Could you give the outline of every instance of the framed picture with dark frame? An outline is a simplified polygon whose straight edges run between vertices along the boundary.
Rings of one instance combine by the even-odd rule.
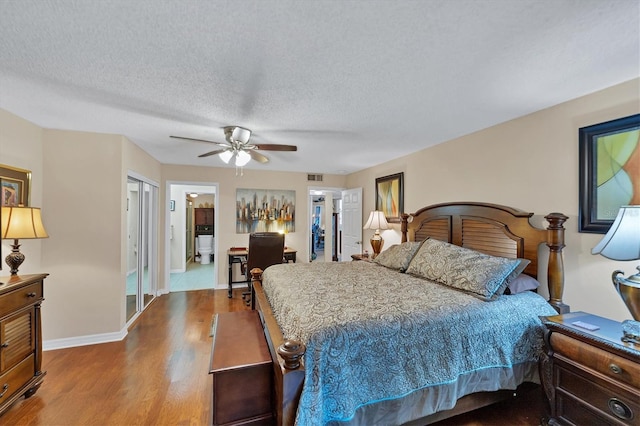
[[[378,178],[376,178],[376,196],[375,209],[384,213],[388,222],[393,223],[397,223],[401,222],[401,216],[404,210],[403,177],[403,172]]]
[[[31,172],[27,170],[4,165],[0,165],[0,206],[12,207],[17,206],[29,206],[30,198]],[[2,213],[0,208],[0,224],[2,221]],[[0,259],[2,259],[1,246],[0,244]],[[0,271],[2,268],[2,262],[0,262]]]
[[[606,234],[622,205],[636,205],[640,203],[640,114],[630,116],[578,129],[579,132],[579,232]]]
[[[0,165],[0,206],[29,206],[30,194],[30,189],[31,171],[4,165]]]

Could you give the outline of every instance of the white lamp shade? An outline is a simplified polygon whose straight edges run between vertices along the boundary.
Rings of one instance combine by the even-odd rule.
[[[0,237],[3,239],[27,239],[48,238],[48,235],[42,223],[41,212],[39,208],[25,207],[2,207],[2,212],[0,228]]]
[[[389,229],[388,223],[384,214],[382,211],[372,211],[366,223],[362,229],[371,229],[375,230],[384,229]]]
[[[235,164],[236,166],[241,167],[247,164],[251,159],[251,158],[250,154],[245,151],[241,150],[239,150],[236,157]]]
[[[247,143],[250,137],[251,133],[251,131],[247,129],[240,127],[235,127],[232,132],[232,136],[231,136],[234,141],[242,142],[243,143]]]
[[[225,164],[228,164],[231,159],[233,155],[233,152],[231,151],[225,151],[221,153],[220,152],[219,156]]]
[[[604,237],[592,250],[592,254],[600,254],[610,259],[623,261],[640,259],[640,205],[621,206],[616,218],[608,232]]]

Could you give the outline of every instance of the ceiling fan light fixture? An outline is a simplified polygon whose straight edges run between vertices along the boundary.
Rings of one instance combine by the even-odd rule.
[[[242,167],[248,163],[251,159],[251,158],[250,154],[245,151],[240,150],[242,151],[238,151],[235,162],[236,167]]]
[[[232,139],[235,141],[245,144],[249,141],[251,135],[251,131],[247,129],[240,127],[236,127],[233,129],[232,134]]]
[[[229,150],[228,150],[219,154],[219,156],[225,164],[228,164],[231,159],[233,155],[233,152]]]

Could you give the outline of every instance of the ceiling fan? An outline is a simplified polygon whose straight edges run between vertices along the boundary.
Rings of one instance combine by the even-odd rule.
[[[199,155],[198,157],[206,157],[214,155],[219,155],[222,160],[227,164],[233,159],[234,163],[237,167],[243,167],[252,159],[260,163],[267,163],[270,159],[257,151],[297,151],[297,146],[292,145],[270,144],[255,144],[249,143],[251,135],[251,130],[237,126],[223,126],[226,143],[200,139],[177,136],[170,136],[171,138],[212,143],[217,145],[221,148]]]

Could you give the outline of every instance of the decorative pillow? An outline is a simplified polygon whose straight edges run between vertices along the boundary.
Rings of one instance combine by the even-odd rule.
[[[539,287],[540,283],[534,278],[526,274],[522,273],[509,283],[506,290],[504,294],[516,294],[521,293],[527,291],[535,290]]]
[[[373,261],[374,262],[391,269],[397,270],[401,272],[405,272],[410,262],[424,241],[420,242],[406,242],[399,245],[393,245],[379,254]]]
[[[474,294],[485,300],[491,300],[503,294],[506,287],[510,281],[519,275],[530,262],[525,259],[512,259],[488,255],[434,239],[430,239],[425,241],[411,261],[406,272],[421,277]]]

